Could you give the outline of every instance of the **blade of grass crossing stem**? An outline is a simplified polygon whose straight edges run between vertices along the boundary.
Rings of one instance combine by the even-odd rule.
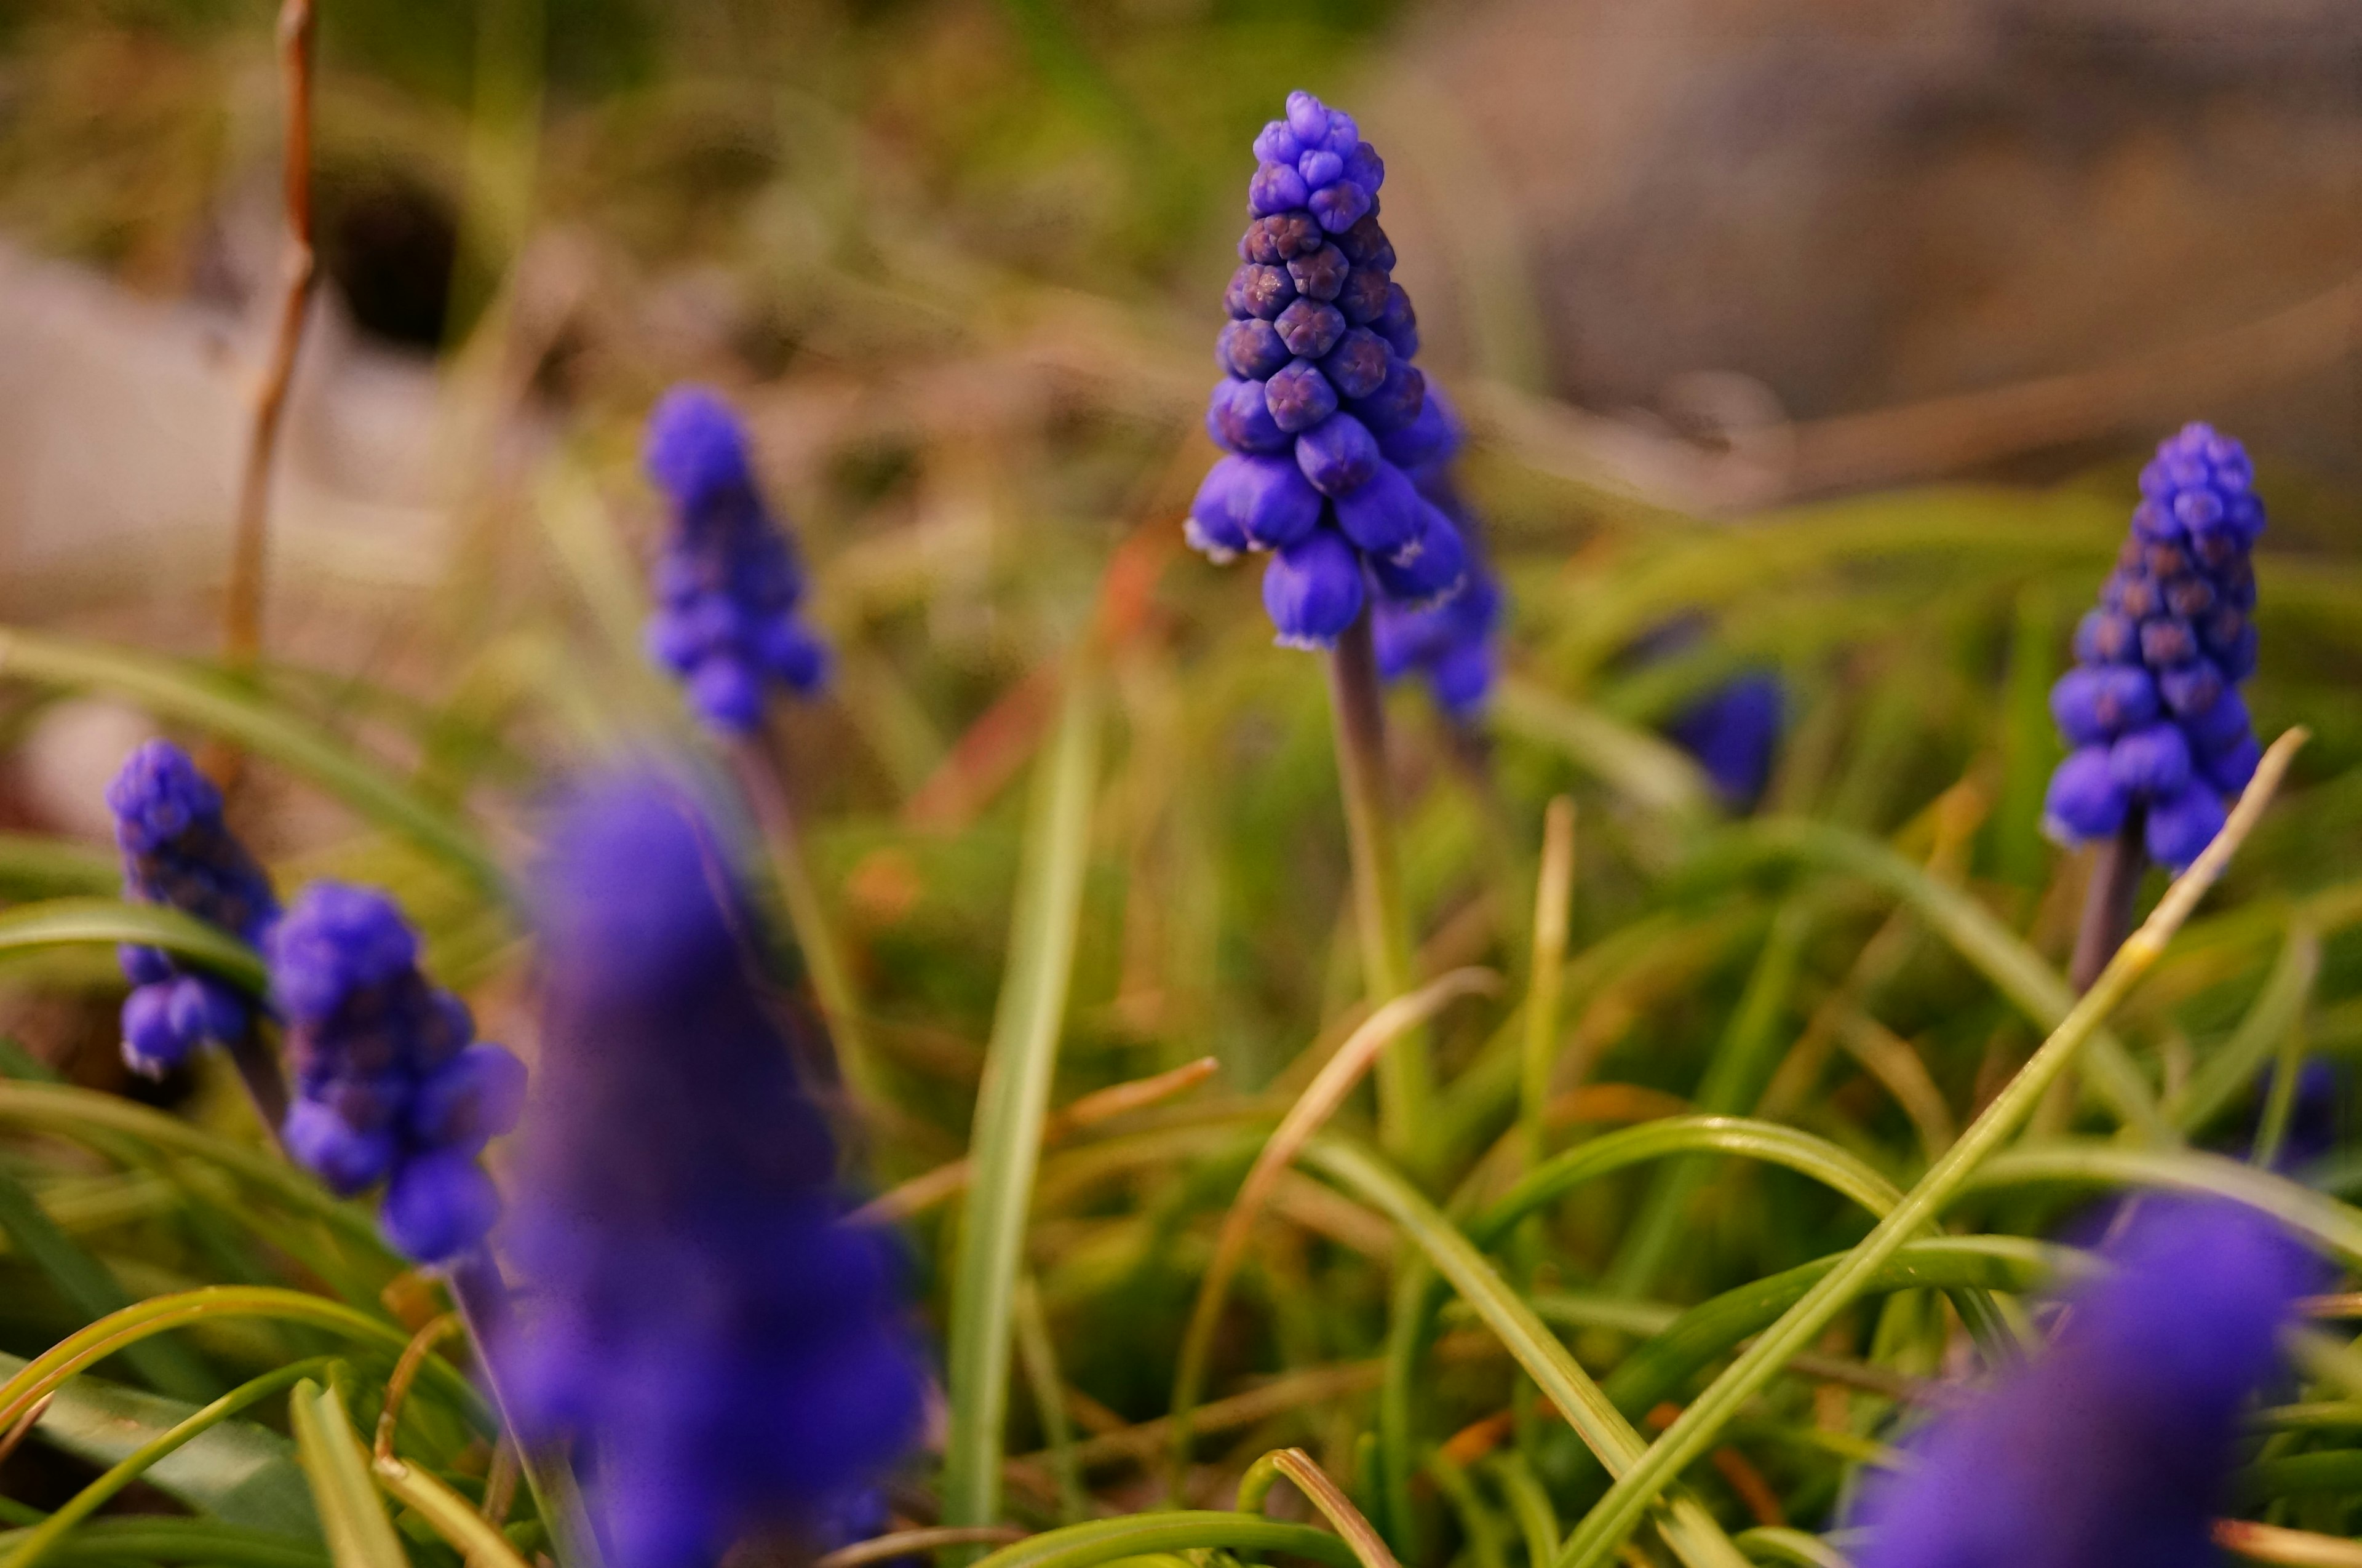
[[[1331,1137],[1308,1143],[1305,1154],[1311,1164],[1388,1215],[1480,1317],[1613,1476],[1621,1474],[1639,1460],[1646,1447],[1639,1434],[1522,1297],[1513,1291],[1462,1233],[1405,1180],[1369,1152]],[[1663,1528],[1667,1542],[1691,1568],[1744,1561],[1699,1504],[1677,1493]]]
[[[1012,1303],[1017,1349],[1042,1431],[1059,1499],[1060,1524],[1081,1522],[1088,1509],[1075,1455],[1073,1432],[1054,1342],[1036,1285],[1030,1272],[1021,1272]]]
[[[2076,996],[2063,977],[1972,897],[1875,839],[1830,823],[1775,817],[1731,830],[1733,842],[1753,855],[1800,861],[1869,881],[1906,903],[1942,938],[2041,1027],[2055,1031],[2074,1007]],[[2093,1085],[2126,1123],[2149,1143],[2174,1143],[2174,1134],[2121,1042],[2103,1029],[2090,1040],[2082,1065]]]
[[[1308,1525],[1281,1523],[1230,1510],[1155,1511],[1072,1526],[1031,1536],[990,1554],[977,1568],[1092,1568],[1121,1559],[1153,1553],[1220,1550],[1238,1551],[1283,1552],[1328,1564],[1330,1568],[1359,1568],[1360,1560],[1341,1537]]]
[[[248,1382],[182,1420],[100,1474],[29,1533],[10,1555],[0,1561],[0,1568],[33,1568],[52,1545],[134,1481],[138,1480],[172,1453],[240,1411],[292,1383],[321,1375],[332,1357],[316,1357],[291,1364]]]
[[[1545,812],[1543,849],[1537,886],[1534,929],[1522,1045],[1519,1116],[1525,1169],[1538,1165],[1544,1154],[1544,1113],[1556,1055],[1575,865],[1576,806],[1572,797],[1562,795],[1551,800]]]
[[[309,1481],[335,1568],[408,1568],[407,1560],[370,1480],[369,1462],[337,1394],[307,1380],[298,1384],[290,1397],[290,1417],[300,1461]]]
[[[949,1418],[943,1487],[944,1524],[962,1527],[998,1523],[1015,1288],[1073,962],[1090,831],[1102,704],[1096,671],[1077,668],[1071,673],[1056,727],[1038,771],[1012,919],[1012,936],[971,1137],[972,1180],[963,1219],[951,1303],[948,1350]]]
[[[483,1518],[468,1500],[430,1474],[392,1457],[373,1460],[370,1469],[380,1485],[397,1501],[413,1509],[461,1556],[469,1568],[528,1568],[524,1560],[502,1533]]]
[[[155,656],[11,629],[0,632],[0,676],[62,689],[96,688],[124,695],[158,715],[197,725],[288,767],[339,799],[366,819],[406,839],[505,903],[511,889],[497,862],[463,820],[427,801],[397,778],[392,767],[356,753],[328,734],[214,670]]]
[[[2187,1133],[2200,1131],[2253,1080],[2276,1046],[2294,1032],[2317,978],[2322,958],[2320,938],[2306,923],[2291,922],[2270,973],[2234,1034],[2193,1073],[2183,1093],[2168,1108],[2174,1123]]]
[[[2133,985],[2149,969],[2258,820],[2307,734],[2296,728],[2275,741],[2223,830],[2188,871],[2173,882],[2147,922],[2125,941],[2094,984],[1976,1121],[1845,1260],[1766,1331],[1696,1397],[1579,1524],[1559,1559],[1559,1568],[1598,1568],[1609,1561],[1662,1490],[1713,1445],[1724,1426],[1794,1354],[1805,1350],[1911,1235],[1937,1217],[1955,1192],[2011,1137]]]
[[[1783,908],[1773,922],[1737,1007],[1707,1066],[1693,1101],[1703,1114],[1741,1115],[1753,1108],[1776,1064],[1780,1026],[1794,988],[1814,917],[1806,900],[1794,898]],[[1688,1210],[1713,1167],[1700,1159],[1679,1159],[1660,1169],[1650,1187],[1639,1213],[1606,1278],[1609,1293],[1635,1297],[1649,1294],[1688,1220]]]
[[[1344,1539],[1364,1568],[1400,1568],[1385,1542],[1332,1479],[1300,1447],[1268,1452],[1252,1464],[1241,1481],[1236,1499],[1238,1512],[1259,1515],[1276,1479],[1289,1480]]]
[[[129,1307],[131,1299],[106,1267],[68,1237],[15,1176],[0,1169],[0,1231],[5,1231],[18,1254],[35,1264],[87,1323]],[[174,1341],[144,1341],[125,1349],[124,1361],[160,1393],[197,1402],[218,1394],[221,1385],[187,1347]]]

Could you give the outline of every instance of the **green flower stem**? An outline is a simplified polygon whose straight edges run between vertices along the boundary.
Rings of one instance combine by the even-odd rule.
[[[828,1029],[844,1084],[859,1107],[878,1109],[889,1103],[862,1023],[858,994],[836,933],[801,845],[789,799],[770,754],[752,739],[739,739],[728,745],[729,765],[756,821],[777,886]]]
[[[513,1322],[508,1287],[496,1261],[480,1244],[447,1267],[446,1281],[475,1347],[480,1370],[502,1421],[516,1448],[521,1470],[552,1541],[559,1568],[602,1568],[602,1555],[569,1461],[561,1444],[526,1441],[520,1434],[496,1370],[495,1348],[507,1341]]]
[[[2099,977],[2036,1053],[1960,1138],[1848,1256],[1731,1363],[1617,1480],[1574,1531],[1558,1561],[1560,1568],[1597,1568],[1608,1562],[1663,1490],[1714,1445],[1725,1425],[1795,1355],[1805,1351],[1913,1234],[1934,1221],[1951,1197],[2011,1138],[2114,1007],[2154,964],[2258,819],[2307,734],[2298,728],[2276,740],[2226,825],[2190,870],[2173,883],[2147,922],[2122,944]]]
[[[2069,973],[2069,983],[2079,994],[2089,990],[2131,929],[2131,915],[2147,863],[2144,841],[2144,812],[2136,806],[2128,812],[2120,831],[2096,849]]]
[[[1370,616],[1366,612],[1339,640],[1328,661],[1339,769],[1352,855],[1355,914],[1369,1002],[1375,1008],[1405,993],[1411,985],[1413,967],[1410,917],[1401,875],[1380,690]],[[1423,1030],[1396,1039],[1381,1056],[1376,1069],[1382,1146],[1397,1159],[1416,1166],[1434,1088],[1427,1035]]]

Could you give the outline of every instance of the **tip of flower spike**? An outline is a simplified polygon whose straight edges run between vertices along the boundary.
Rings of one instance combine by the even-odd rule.
[[[652,480],[679,505],[691,507],[726,491],[749,487],[751,477],[745,432],[737,414],[719,394],[702,386],[683,385],[668,392],[648,415],[643,459]]]
[[[116,820],[120,846],[133,854],[149,854],[196,824],[219,819],[223,802],[217,788],[201,773],[185,751],[167,740],[156,739],[143,744],[128,756],[105,793],[106,803]]]
[[[386,983],[416,966],[417,937],[392,899],[374,889],[326,881],[307,887],[267,939],[275,997],[292,1021],[326,1019],[353,992]]]

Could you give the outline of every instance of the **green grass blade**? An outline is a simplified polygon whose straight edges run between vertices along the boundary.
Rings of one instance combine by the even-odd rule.
[[[484,890],[508,902],[509,888],[500,867],[464,821],[426,800],[398,778],[389,766],[360,755],[304,719],[211,668],[144,653],[15,629],[0,630],[0,676],[61,689],[98,689],[127,698],[160,716],[172,718],[223,736],[292,770],[339,799],[366,819],[409,841]]]
[[[525,1562],[504,1535],[481,1516],[476,1507],[431,1474],[396,1459],[375,1460],[370,1468],[380,1485],[399,1502],[416,1511],[460,1556],[469,1568],[526,1568]]]
[[[1988,1160],[1959,1189],[1965,1193],[2050,1184],[2143,1187],[2228,1198],[2256,1208],[2344,1257],[2351,1264],[2362,1264],[2362,1211],[2269,1171],[2217,1154],[2128,1149],[2078,1140],[2010,1151]]]
[[[30,950],[61,945],[131,944],[159,947],[238,985],[250,993],[260,994],[268,988],[268,972],[259,954],[218,928],[179,911],[160,906],[127,903],[110,899],[73,897],[25,904],[0,913],[0,952]]]
[[[1794,1565],[1797,1568],[1853,1568],[1849,1560],[1820,1538],[1798,1529],[1783,1527],[1760,1527],[1739,1533],[1733,1541],[1754,1562]]]
[[[135,1480],[147,1480],[170,1495],[226,1522],[257,1525],[309,1540],[318,1537],[318,1524],[306,1485],[286,1440],[253,1423],[230,1421],[229,1418],[291,1384],[322,1372],[331,1358],[320,1357],[296,1363],[251,1380],[200,1409],[192,1410],[127,1454],[53,1513],[3,1561],[0,1568],[30,1568],[72,1529]],[[110,1440],[153,1430],[153,1420],[109,1415]],[[91,1403],[86,1379],[65,1390]],[[58,1419],[60,1398],[44,1418],[44,1425]],[[265,1520],[236,1516],[263,1512]]]
[[[2184,1132],[2200,1131],[2253,1081],[2275,1049],[2297,1025],[2318,977],[2322,957],[2320,937],[2301,921],[2290,925],[2266,981],[2232,1038],[2205,1060],[2191,1078],[2183,1093],[2168,1108],[2173,1121]]]
[[[47,896],[104,896],[117,890],[122,878],[116,856],[91,845],[39,834],[0,833],[0,889]]]
[[[1806,900],[1792,900],[1776,917],[1738,1005],[1707,1065],[1692,1104],[1707,1115],[1741,1115],[1754,1109],[1770,1077],[1781,1041],[1779,1028],[1794,992],[1814,916]],[[1658,1170],[1606,1277],[1610,1293],[1636,1297],[1649,1295],[1688,1221],[1690,1209],[1711,1169],[1701,1160],[1683,1158]]]
[[[1712,796],[1696,764],[1680,749],[1650,733],[1568,700],[1530,681],[1509,676],[1499,682],[1493,711],[1496,722],[1507,731],[1551,747],[1636,804],[1678,822],[1705,821],[1713,815]]]
[[[1077,668],[1069,680],[1057,726],[1039,771],[1012,922],[1012,936],[971,1139],[972,1178],[964,1215],[951,1304],[948,1353],[950,1415],[943,1486],[944,1524],[962,1527],[997,1523],[1011,1347],[1012,1305],[1073,963],[1094,801],[1102,701],[1094,673]]]
[[[311,1485],[335,1568],[408,1568],[407,1560],[370,1479],[368,1457],[352,1429],[338,1395],[306,1380],[296,1386],[290,1397],[290,1415],[300,1462]]]
[[[1793,1355],[1804,1351],[1908,1239],[1937,1218],[1954,1194],[2010,1139],[2125,994],[2150,967],[2259,818],[2306,735],[2292,730],[2275,742],[2225,827],[2192,867],[2176,880],[2147,921],[2124,943],[2096,982],[1991,1104],[1860,1244],[1766,1331],[1699,1395],[1578,1525],[1559,1560],[1560,1568],[1596,1568],[1609,1561],[1660,1494],[1711,1447],[1723,1428]]]
[[[201,1563],[215,1568],[331,1568],[330,1558],[319,1547],[209,1519],[137,1516],[90,1520],[68,1541],[50,1551],[48,1561],[90,1568],[120,1568],[142,1562]],[[18,1548],[28,1532],[21,1529],[0,1534],[0,1555]]]
[[[2075,1006],[2075,995],[2061,976],[1973,898],[1879,841],[1833,823],[1796,818],[1773,818],[1733,829],[1724,848],[1756,858],[1796,860],[1871,882],[1904,902],[2041,1028],[2056,1030]],[[2083,1055],[2094,1086],[2125,1122],[2151,1143],[2175,1143],[2175,1135],[2120,1041],[2103,1029],[2093,1036]]]
[[[1398,1175],[1372,1154],[1339,1140],[1322,1137],[1307,1145],[1304,1158],[1392,1219],[1431,1264],[1458,1291],[1614,1476],[1638,1462],[1647,1446],[1597,1384],[1461,1231]],[[1668,1542],[1686,1563],[1738,1562],[1738,1555],[1700,1504],[1676,1494],[1663,1526]]]
[[[15,1249],[46,1275],[87,1323],[131,1305],[131,1298],[107,1268],[68,1236],[15,1176],[0,1169],[0,1231],[5,1231]],[[161,1394],[201,1401],[219,1393],[219,1383],[186,1346],[168,1341],[141,1342],[125,1349],[124,1361]]]
[[[1155,1511],[1072,1526],[1038,1534],[999,1550],[984,1559],[977,1568],[1090,1568],[1124,1558],[1151,1553],[1209,1551],[1283,1552],[1329,1564],[1330,1568],[1360,1568],[1358,1558],[1343,1540],[1330,1532],[1304,1525],[1279,1523],[1234,1511]]]

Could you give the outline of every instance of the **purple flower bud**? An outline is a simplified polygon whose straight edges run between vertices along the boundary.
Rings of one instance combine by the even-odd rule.
[[[799,695],[814,696],[825,688],[833,660],[828,645],[799,616],[785,613],[775,616],[758,627],[753,640],[753,652],[760,668]]]
[[[1365,599],[1359,558],[1337,533],[1319,528],[1296,543],[1275,553],[1265,570],[1262,597],[1282,646],[1311,649],[1330,648],[1360,614]]]
[[[222,983],[194,975],[184,975],[169,983],[169,1014],[173,1031],[183,1038],[196,1043],[228,1043],[244,1032],[248,1020],[248,1010],[242,998]]]
[[[724,654],[710,656],[700,663],[688,681],[687,695],[691,708],[704,723],[714,729],[728,734],[748,734],[760,727],[763,710],[762,687],[754,670],[742,659]]]
[[[1250,185],[1249,197],[1251,208],[1256,215],[1267,215],[1307,206],[1309,191],[1303,178],[1294,166],[1277,162],[1261,164]]]
[[[2177,793],[2190,778],[2191,767],[2191,749],[2180,728],[2170,723],[2158,723],[2131,731],[2114,742],[2110,750],[2110,766],[2117,779],[2135,793],[2154,799]]]
[[[1367,428],[1350,414],[1339,413],[1297,436],[1296,458],[1306,478],[1322,493],[1333,497],[1347,494],[1368,481],[1380,461],[1378,444]]]
[[[382,1129],[366,1132],[358,1131],[321,1101],[299,1099],[292,1105],[281,1132],[289,1155],[341,1196],[352,1196],[383,1178],[398,1158],[398,1147],[392,1132]]]
[[[1416,610],[1445,603],[1462,590],[1467,580],[1468,557],[1458,529],[1440,509],[1428,502],[1421,509],[1421,526],[1417,539],[1392,557],[1373,558],[1372,571],[1387,601]]]
[[[1341,314],[1334,306],[1300,297],[1281,312],[1275,324],[1280,336],[1293,355],[1315,361],[1327,354],[1342,336],[1347,325]]]
[[[2201,757],[2198,769],[2209,782],[2225,796],[2235,796],[2243,792],[2252,779],[2262,755],[2260,745],[2252,734],[2241,734],[2224,749]]]
[[[1377,218],[1367,215],[1350,228],[1337,235],[1333,241],[1358,271],[1372,271],[1382,274],[1391,271],[1396,261],[1394,249]]]
[[[178,1031],[171,1015],[172,984],[167,982],[141,985],[128,995],[122,1010],[123,1055],[127,1066],[143,1077],[157,1077],[185,1061],[199,1041]]]
[[[1275,319],[1297,299],[1294,281],[1286,267],[1251,264],[1242,265],[1233,276],[1232,294],[1242,307],[1244,315],[1266,319]]]
[[[1351,325],[1367,326],[1379,320],[1386,308],[1392,287],[1389,272],[1374,267],[1364,265],[1352,268],[1333,302]]]
[[[1327,149],[1341,155],[1350,153],[1361,141],[1357,124],[1352,116],[1332,108],[1328,113],[1328,127],[1322,144]]]
[[[1219,341],[1218,358],[1229,373],[1241,378],[1260,380],[1270,377],[1292,358],[1275,327],[1267,321],[1252,317],[1232,322],[1223,329]]]
[[[1416,358],[1419,345],[1416,314],[1407,293],[1399,283],[1390,283],[1385,308],[1370,325],[1391,343],[1398,356],[1407,360]]]
[[[1319,521],[1322,501],[1293,462],[1285,458],[1231,458],[1219,462],[1200,489],[1197,511],[1220,506],[1223,527],[1207,525],[1209,534],[1225,539],[1235,534],[1242,542],[1238,547],[1276,548],[1291,544],[1310,533]]]
[[[1390,349],[1382,338],[1365,328],[1354,327],[1345,332],[1321,363],[1322,371],[1340,395],[1350,400],[1368,399],[1384,386],[1393,360]]]
[[[178,972],[170,957],[162,949],[137,944],[123,944],[117,950],[119,966],[127,979],[136,986],[156,985],[171,979]]]
[[[1340,179],[1344,173],[1344,160],[1342,157],[1325,149],[1305,152],[1297,161],[1296,166],[1308,189],[1316,189]]]
[[[1253,150],[1260,162],[1295,163],[1303,154],[1304,145],[1284,120],[1275,120],[1267,123],[1253,143]]]
[[[2145,822],[2145,845],[2150,858],[2178,873],[2187,868],[2213,840],[2225,822],[2225,812],[2213,784],[2194,778],[2177,793],[2149,806]]]
[[[727,492],[752,490],[753,477],[744,432],[731,408],[711,389],[685,384],[670,390],[649,414],[643,459],[651,480],[680,507],[695,509]]]
[[[2206,710],[2183,719],[2182,727],[2194,750],[2203,755],[2224,750],[2252,732],[2251,717],[2245,700],[2235,688],[2226,689]]]
[[[1368,141],[1358,141],[1345,159],[1343,173],[1345,179],[1374,195],[1382,187],[1385,173],[1384,162],[1373,146]]]
[[[2094,744],[2071,752],[2054,771],[2047,792],[2044,813],[2044,829],[2055,839],[2070,845],[2111,835],[2121,828],[2131,802],[2131,792],[2112,770],[2109,747]]]
[[[425,1259],[450,1258],[482,1241],[500,1216],[500,1200],[495,1187],[469,1152],[454,1148],[430,1150],[401,1163],[392,1172],[381,1212],[381,1222],[389,1241],[406,1255]]]
[[[1262,382],[1240,380],[1218,383],[1209,404],[1209,427],[1219,444],[1236,453],[1283,452],[1290,446],[1290,436],[1277,425],[1269,409]]]
[[[1263,220],[1270,235],[1279,261],[1283,263],[1313,252],[1329,241],[1318,223],[1308,212],[1290,212],[1271,215]]]
[[[1319,302],[1334,302],[1347,281],[1352,270],[1342,251],[1331,244],[1325,244],[1319,248],[1287,262],[1287,270],[1300,295]]]
[[[2201,658],[2165,671],[2157,676],[2157,685],[2169,712],[2184,719],[2205,712],[2214,704],[2226,687],[2220,669],[2208,659]]]
[[[2138,656],[2138,624],[2120,613],[2096,609],[2086,613],[2079,624],[2073,645],[2077,659],[2088,664],[2136,662]]]
[[[2158,709],[2153,680],[2145,669],[2129,665],[2080,666],[2062,676],[2051,690],[2050,705],[2053,717],[2071,745],[2081,745],[2108,742],[2127,729],[2147,723]]]
[[[2207,646],[2227,679],[2234,681],[2245,680],[2253,674],[2257,666],[2259,645],[2257,628],[2242,616],[2235,630],[2223,635],[2220,632],[2207,637]],[[2218,612],[2218,619],[2236,612]]]
[[[1324,229],[1332,234],[1347,230],[1373,209],[1374,198],[1365,188],[1341,178],[1311,193],[1308,204]]]
[[[1286,124],[1300,144],[1308,147],[1324,145],[1330,127],[1330,116],[1326,105],[1308,92],[1298,90],[1290,93],[1286,102]]]
[[[1352,411],[1384,439],[1417,424],[1427,405],[1427,382],[1420,370],[1389,352],[1385,377],[1379,388],[1366,398],[1356,400]]]
[[[1417,417],[1408,425],[1386,434],[1381,447],[1389,459],[1405,468],[1418,467],[1457,450],[1461,439],[1446,404],[1439,397],[1424,396]]]
[[[1233,456],[1220,459],[1204,478],[1194,500],[1185,529],[1186,541],[1218,564],[1225,563],[1250,549],[1253,544],[1233,514],[1231,498],[1238,478],[1234,465],[1255,460]]]
[[[1357,549],[1371,557],[1393,557],[1420,539],[1427,525],[1426,513],[1432,509],[1397,468],[1380,459],[1367,482],[1333,502],[1339,528]]]
[[[1266,406],[1279,429],[1293,434],[1316,425],[1338,411],[1338,394],[1319,369],[1309,359],[1297,359],[1270,379],[1264,389]]]

